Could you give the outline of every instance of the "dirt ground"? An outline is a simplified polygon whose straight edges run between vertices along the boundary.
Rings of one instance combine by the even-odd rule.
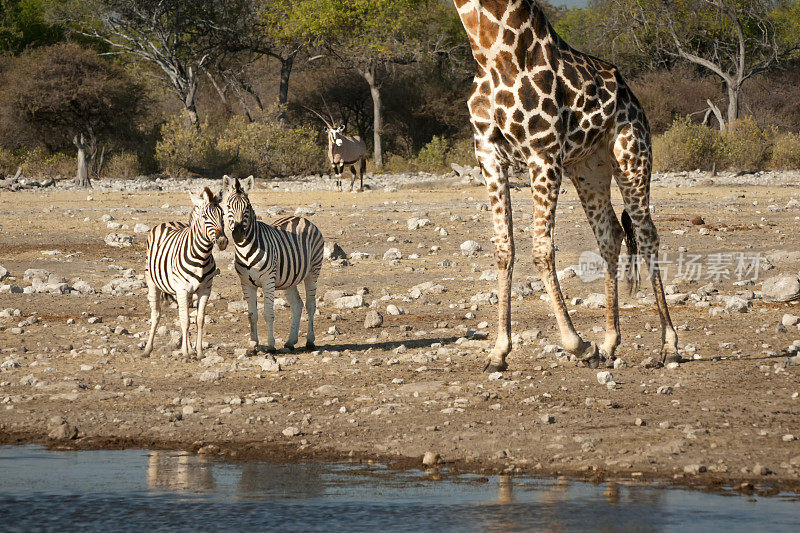
[[[645,368],[639,364],[659,351],[658,321],[649,286],[642,295],[621,294],[623,342],[617,353],[628,366],[612,370],[615,389],[599,384],[596,371],[569,361],[554,348],[560,342],[554,319],[535,282],[530,255],[531,191],[513,190],[517,251],[513,329],[517,335],[508,370],[499,380],[481,373],[495,331],[495,304],[474,296],[496,290],[492,273],[491,224],[483,189],[444,183],[426,188],[353,194],[328,191],[282,192],[260,188],[250,197],[265,220],[267,207],[313,206],[313,219],[327,238],[347,251],[372,254],[343,265],[326,261],[319,284],[318,351],[278,355],[281,372],[265,372],[243,353],[248,337],[246,313],[227,306],[243,298],[229,252],[217,255],[221,273],[213,284],[220,297],[209,303],[206,360],[187,360],[173,352],[169,332],[158,336],[152,358],[140,356],[150,317],[145,288],[125,295],[0,294],[0,309],[20,309],[21,316],[0,319],[0,361],[16,361],[0,370],[0,443],[45,442],[57,446],[182,448],[234,458],[266,457],[274,460],[360,458],[417,466],[428,450],[459,470],[520,472],[597,479],[655,480],[761,489],[800,489],[800,369],[788,357],[787,347],[800,337],[797,326],[782,327],[783,314],[800,314],[798,305],[766,303],[752,293],[767,276],[800,271],[800,208],[780,208],[798,197],[797,186],[736,186],[654,187],[654,217],[666,252],[672,260],[681,252],[708,255],[722,252],[774,254],[770,272],[761,271],[755,285],[742,286],[732,271],[718,279],[674,281],[676,264],[666,274],[677,295],[671,308],[685,362],[677,368]],[[0,194],[0,262],[12,275],[0,284],[31,285],[22,279],[26,269],[39,267],[73,282],[80,277],[98,291],[125,268],[144,274],[145,234],[134,234],[133,225],[187,218],[189,199],[185,192],[48,190]],[[597,249],[573,187],[568,184],[560,200],[556,234],[558,270],[577,263],[582,251]],[[369,307],[342,310],[322,298],[329,289],[358,294],[383,315],[383,325],[371,330],[363,325]],[[585,338],[601,342],[604,310],[572,304],[574,323]],[[562,286],[568,300],[602,292],[604,282],[565,277]],[[752,305],[744,312],[721,312],[719,298],[738,294]],[[103,238],[113,231],[134,235],[133,247],[108,247]],[[290,312],[276,311],[276,337],[287,338]],[[464,257],[459,246],[471,238],[484,248],[474,257]],[[167,309],[161,322],[174,332],[177,309]],[[101,216],[108,214],[130,229],[108,229]],[[428,218],[432,224],[409,231],[408,218]],[[390,248],[399,248],[404,258],[393,263],[382,256]],[[442,286],[417,293],[411,287],[427,282]],[[389,303],[404,310],[398,317],[385,312]],[[298,346],[305,345],[305,315]],[[532,291],[518,288],[533,279]],[[690,223],[702,215],[705,227]],[[710,282],[719,293],[702,290]]]

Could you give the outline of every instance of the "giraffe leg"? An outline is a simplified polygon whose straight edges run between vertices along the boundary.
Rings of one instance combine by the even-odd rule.
[[[556,274],[555,265],[555,248],[553,238],[557,203],[562,177],[562,168],[553,164],[543,164],[529,163],[534,199],[534,217],[533,260],[545,285],[560,330],[563,348],[586,362],[598,358],[597,348],[594,344],[585,342],[576,331],[567,310]]]
[[[504,169],[494,154],[494,150],[490,149],[485,151],[477,152],[492,209],[495,255],[498,271],[498,326],[496,343],[488,358],[484,372],[505,371],[508,367],[505,359],[511,350],[511,309],[510,298],[515,252],[513,238],[512,210],[508,178]]]
[[[289,301],[292,316],[291,319],[290,333],[284,347],[288,350],[293,351],[298,339],[300,321],[302,312],[303,304],[301,297],[300,298],[298,287],[294,286],[286,290],[285,293]]]
[[[316,311],[316,300],[317,280],[319,275],[319,271],[309,273],[304,282],[305,286],[306,308],[308,319],[308,330],[306,346],[306,350],[315,350],[314,318]]]
[[[681,361],[678,348],[678,337],[671,320],[666,300],[658,262],[659,236],[649,210],[651,166],[650,152],[630,154],[626,146],[636,146],[635,138],[642,135],[632,127],[622,129],[615,143],[614,151],[620,170],[614,174],[623,197],[627,214],[630,218],[629,230],[633,233],[631,241],[638,250],[631,250],[631,263],[638,261],[637,255],[643,257],[648,265],[661,327],[661,363]]]
[[[147,271],[146,280],[148,287],[148,300],[151,310],[151,324],[147,343],[144,349],[143,354],[144,357],[149,357],[152,352],[154,339],[160,317],[161,309],[161,292],[155,285],[155,284]]]
[[[620,342],[619,310],[618,303],[618,260],[624,233],[611,204],[610,193],[611,169],[607,167],[590,165],[595,167],[585,175],[572,178],[598,244],[601,256],[606,264],[605,281],[606,311],[605,340],[600,348],[601,354],[609,363],[615,359],[615,352]]]

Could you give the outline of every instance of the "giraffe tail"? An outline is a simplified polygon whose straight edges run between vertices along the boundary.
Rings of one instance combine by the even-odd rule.
[[[640,268],[638,244],[634,233],[633,222],[627,210],[624,210],[621,216],[621,223],[624,230],[627,249],[628,249],[629,259],[625,266],[625,277],[627,281],[630,294],[632,294],[638,290],[640,282]]]

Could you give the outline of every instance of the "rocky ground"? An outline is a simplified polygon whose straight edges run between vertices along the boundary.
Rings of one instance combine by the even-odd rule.
[[[788,174],[708,175],[692,173],[655,177],[654,218],[661,232],[669,296],[685,363],[653,369],[659,346],[658,322],[650,290],[621,296],[623,340],[616,369],[597,370],[581,367],[561,351],[554,319],[530,259],[531,198],[521,179],[514,194],[517,249],[513,307],[514,349],[507,374],[481,374],[493,338],[496,295],[488,208],[482,188],[465,185],[469,178],[406,174],[367,179],[374,189],[358,194],[332,192],[330,181],[311,180],[262,184],[251,196],[262,219],[297,210],[320,226],[329,244],[340,245],[325,265],[320,283],[316,352],[246,357],[248,325],[230,250],[216,254],[222,273],[215,281],[206,339],[210,344],[202,360],[184,360],[175,350],[177,309],[167,309],[152,358],[141,357],[150,316],[143,282],[145,231],[161,221],[188,217],[188,190],[213,182],[152,180],[98,182],[91,191],[76,190],[66,183],[0,195],[0,443],[38,442],[77,447],[141,446],[185,449],[236,458],[267,457],[274,459],[357,457],[413,465],[447,463],[466,470],[563,474],[593,479],[664,480],[703,485],[722,484],[746,489],[800,489],[800,384],[798,378],[800,271],[800,176]],[[578,266],[596,246],[572,185],[567,185],[560,199],[556,238],[560,275],[578,329],[591,340],[602,340],[602,282]],[[286,338],[290,313],[281,299],[277,300],[276,336]]]

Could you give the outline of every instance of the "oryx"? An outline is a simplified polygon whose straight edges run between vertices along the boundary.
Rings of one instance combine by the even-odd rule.
[[[337,190],[342,191],[341,179],[345,166],[349,166],[352,174],[350,186],[352,192],[356,174],[356,165],[358,165],[360,186],[358,190],[363,192],[363,179],[366,168],[366,143],[358,136],[352,136],[346,135],[346,124],[337,127],[332,117],[328,121],[319,113],[309,108],[305,108],[311,111],[321,119],[327,128],[328,140],[328,155],[336,180]]]

